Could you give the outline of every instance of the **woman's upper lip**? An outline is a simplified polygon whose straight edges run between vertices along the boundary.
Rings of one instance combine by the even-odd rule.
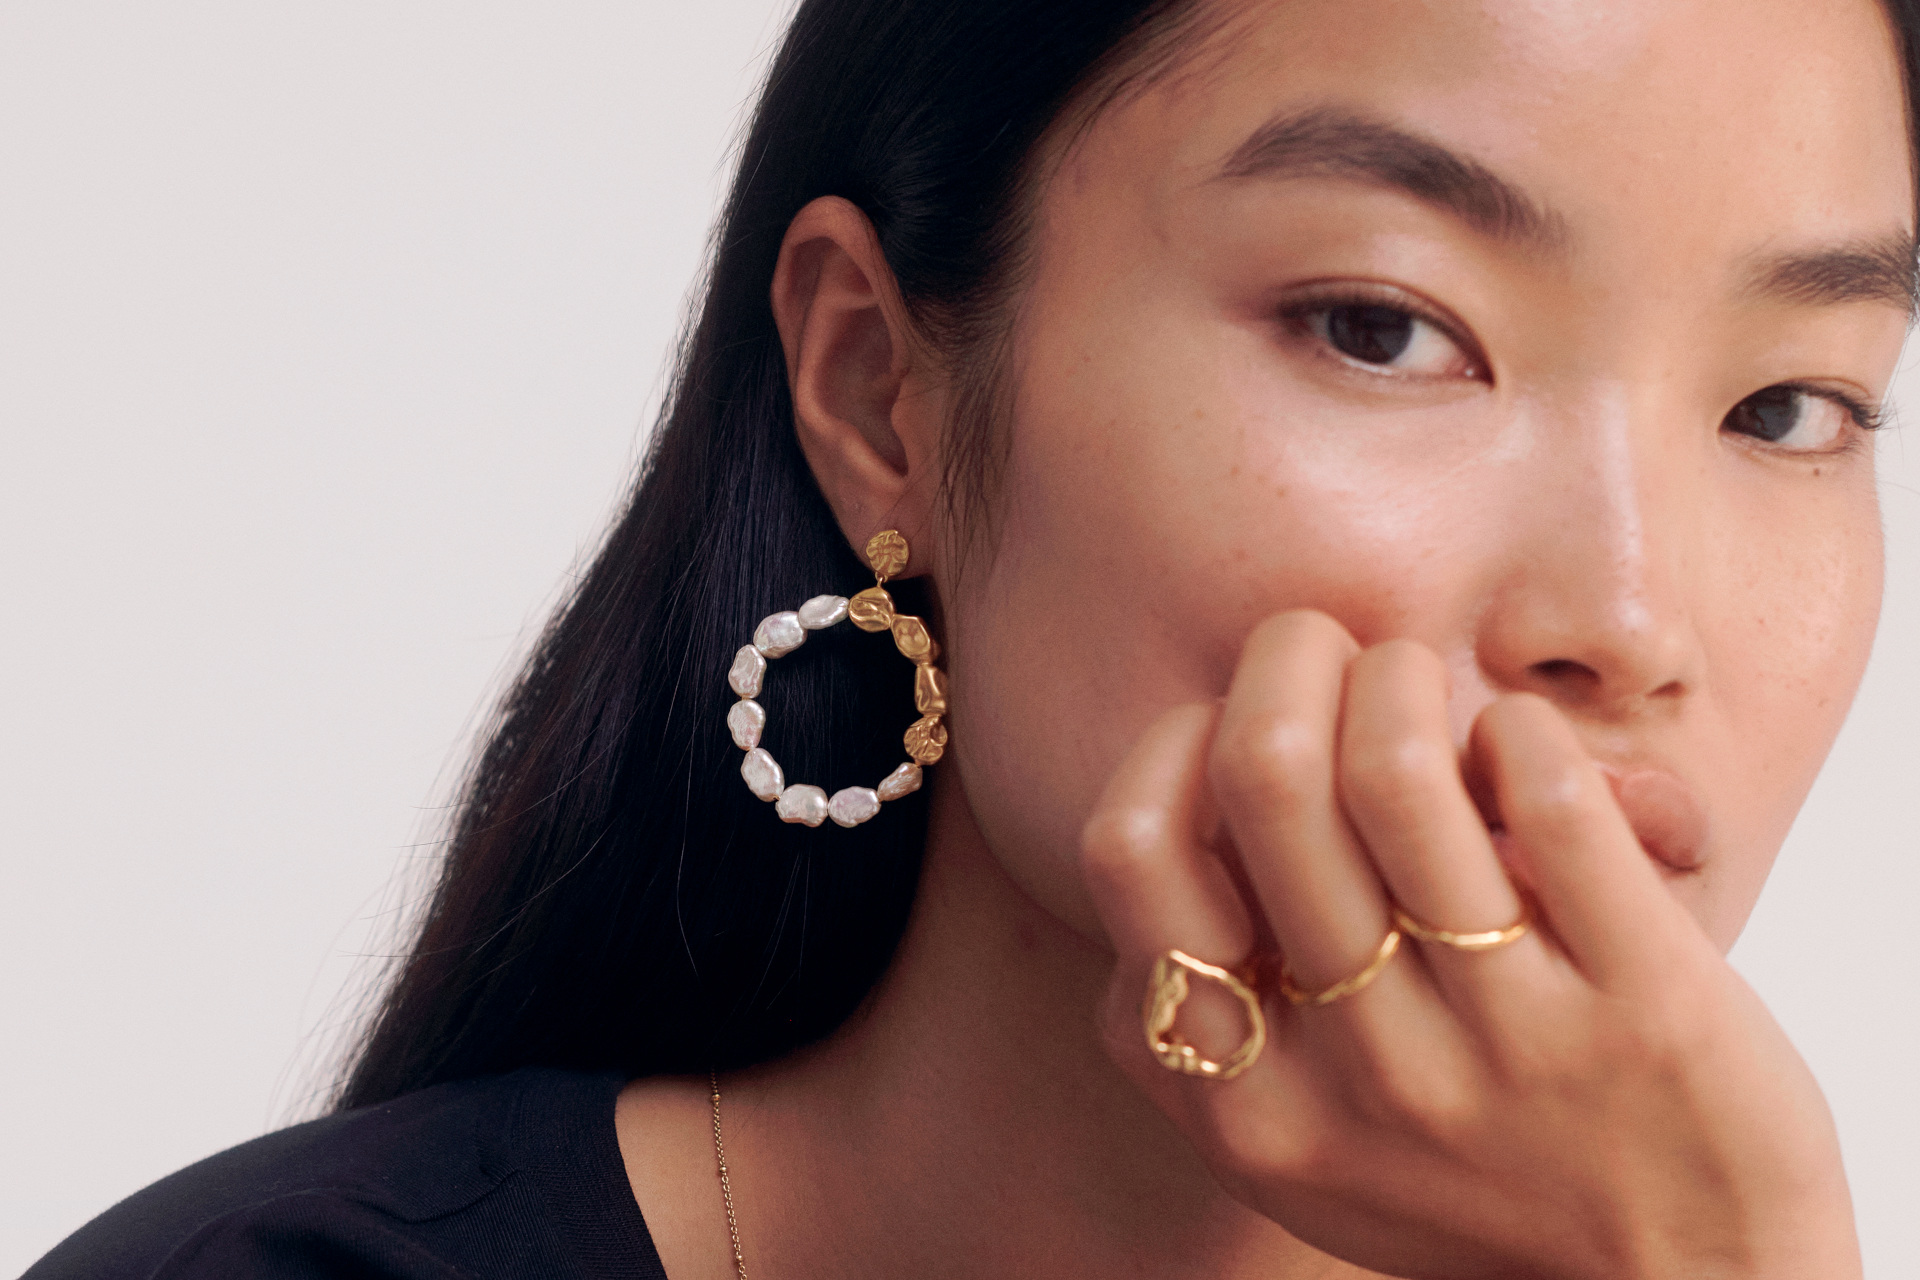
[[[1695,871],[1705,862],[1709,815],[1692,788],[1677,775],[1666,768],[1600,765],[1634,833],[1648,855],[1672,870]]]

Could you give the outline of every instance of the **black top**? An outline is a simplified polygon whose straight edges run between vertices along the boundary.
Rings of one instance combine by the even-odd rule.
[[[437,1086],[382,1104],[306,1123],[249,1142],[190,1166],[125,1199],[70,1237],[28,1271],[22,1280],[225,1280],[333,1280],[482,1280],[535,1277],[563,1280],[667,1280],[629,1184],[615,1136],[613,1110],[621,1076],[525,1068],[509,1075]]]

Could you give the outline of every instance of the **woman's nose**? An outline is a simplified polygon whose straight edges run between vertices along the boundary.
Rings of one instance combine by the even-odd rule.
[[[1670,430],[1624,409],[1564,426],[1556,446],[1542,449],[1508,516],[1493,587],[1474,636],[1479,664],[1495,687],[1542,693],[1569,710],[1606,720],[1627,717],[1682,703],[1702,683],[1702,654],[1695,623],[1698,583],[1694,533],[1701,510],[1703,469]]]

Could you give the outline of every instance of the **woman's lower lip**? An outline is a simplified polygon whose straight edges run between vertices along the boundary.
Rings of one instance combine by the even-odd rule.
[[[1602,766],[1623,812],[1646,853],[1656,861],[1677,871],[1695,871],[1704,863],[1708,831],[1708,814],[1690,786],[1669,770],[1654,768],[1623,770]]]
[[[1616,770],[1604,764],[1598,770],[1604,773],[1622,812],[1649,860],[1675,876],[1693,872],[1707,862],[1707,811],[1688,785],[1666,770]],[[1524,856],[1488,799],[1479,806],[1502,863],[1514,871],[1524,871]]]
[[[1697,871],[1707,860],[1708,815],[1691,787],[1671,771],[1656,767],[1628,768],[1599,764],[1601,770],[1644,852],[1664,869],[1681,874]],[[1512,846],[1489,781],[1469,768],[1467,775],[1468,791],[1494,839],[1496,850],[1511,867],[1517,852]]]

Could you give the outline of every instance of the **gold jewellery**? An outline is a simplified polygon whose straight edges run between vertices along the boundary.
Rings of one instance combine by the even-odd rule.
[[[1143,1024],[1147,1043],[1156,1060],[1171,1071],[1217,1080],[1230,1080],[1247,1070],[1260,1055],[1268,1034],[1252,965],[1240,974],[1198,960],[1176,949],[1158,957],[1151,971],[1143,1006]],[[1316,992],[1299,988],[1284,961],[1278,967],[1276,989],[1295,1007],[1322,1007],[1357,994],[1373,983],[1398,953],[1404,936],[1468,952],[1488,952],[1512,944],[1528,932],[1532,922],[1531,906],[1523,902],[1521,919],[1503,929],[1475,932],[1451,932],[1422,923],[1395,905],[1392,910],[1393,924],[1366,965],[1356,973]],[[1173,1030],[1178,1011],[1189,995],[1192,976],[1214,982],[1236,997],[1248,1017],[1249,1031],[1242,1043],[1223,1060],[1207,1060]]]
[[[1142,1013],[1148,1043],[1158,1061],[1170,1070],[1211,1079],[1231,1080],[1251,1066],[1265,1046],[1267,1030],[1259,996],[1248,983],[1228,970],[1198,960],[1178,950],[1169,950],[1156,960],[1151,973]],[[1219,984],[1239,1001],[1249,1020],[1249,1034],[1233,1052],[1219,1062],[1204,1058],[1173,1031],[1178,1011],[1190,994],[1189,974]]]
[[[716,1070],[710,1070],[712,1122],[716,1158],[725,1211],[738,1280],[747,1280],[747,1275],[722,1140],[721,1117],[721,1093]]]
[[[1515,923],[1505,928],[1478,932],[1453,932],[1426,925],[1396,906],[1393,911],[1394,923],[1399,930],[1423,942],[1433,943],[1468,952],[1483,952],[1499,949],[1517,941],[1528,932],[1532,922],[1531,904],[1523,897],[1521,915]]]
[[[934,664],[940,650],[920,617],[897,613],[884,583],[905,569],[910,553],[906,539],[896,530],[885,530],[870,539],[864,551],[877,583],[849,598],[827,595],[813,597],[796,610],[770,614],[756,629],[752,643],[738,649],[727,679],[740,700],[728,711],[727,722],[734,741],[746,754],[740,773],[755,797],[775,803],[779,818],[816,828],[829,818],[842,827],[853,827],[876,816],[883,801],[897,800],[921,788],[923,767],[940,760],[950,737],[943,720],[948,708],[946,676]],[[905,731],[904,742],[909,759],[873,788],[847,787],[829,796],[818,785],[786,783],[780,764],[760,744],[766,723],[765,709],[757,702],[769,662],[800,648],[810,631],[823,630],[845,620],[868,632],[890,631],[898,650],[914,664],[915,704],[922,716]]]
[[[1317,992],[1307,992],[1295,984],[1287,967],[1283,963],[1279,972],[1278,987],[1282,995],[1294,1006],[1320,1007],[1359,993],[1374,981],[1398,952],[1403,936],[1398,928],[1389,930],[1366,966],[1358,972]]]

